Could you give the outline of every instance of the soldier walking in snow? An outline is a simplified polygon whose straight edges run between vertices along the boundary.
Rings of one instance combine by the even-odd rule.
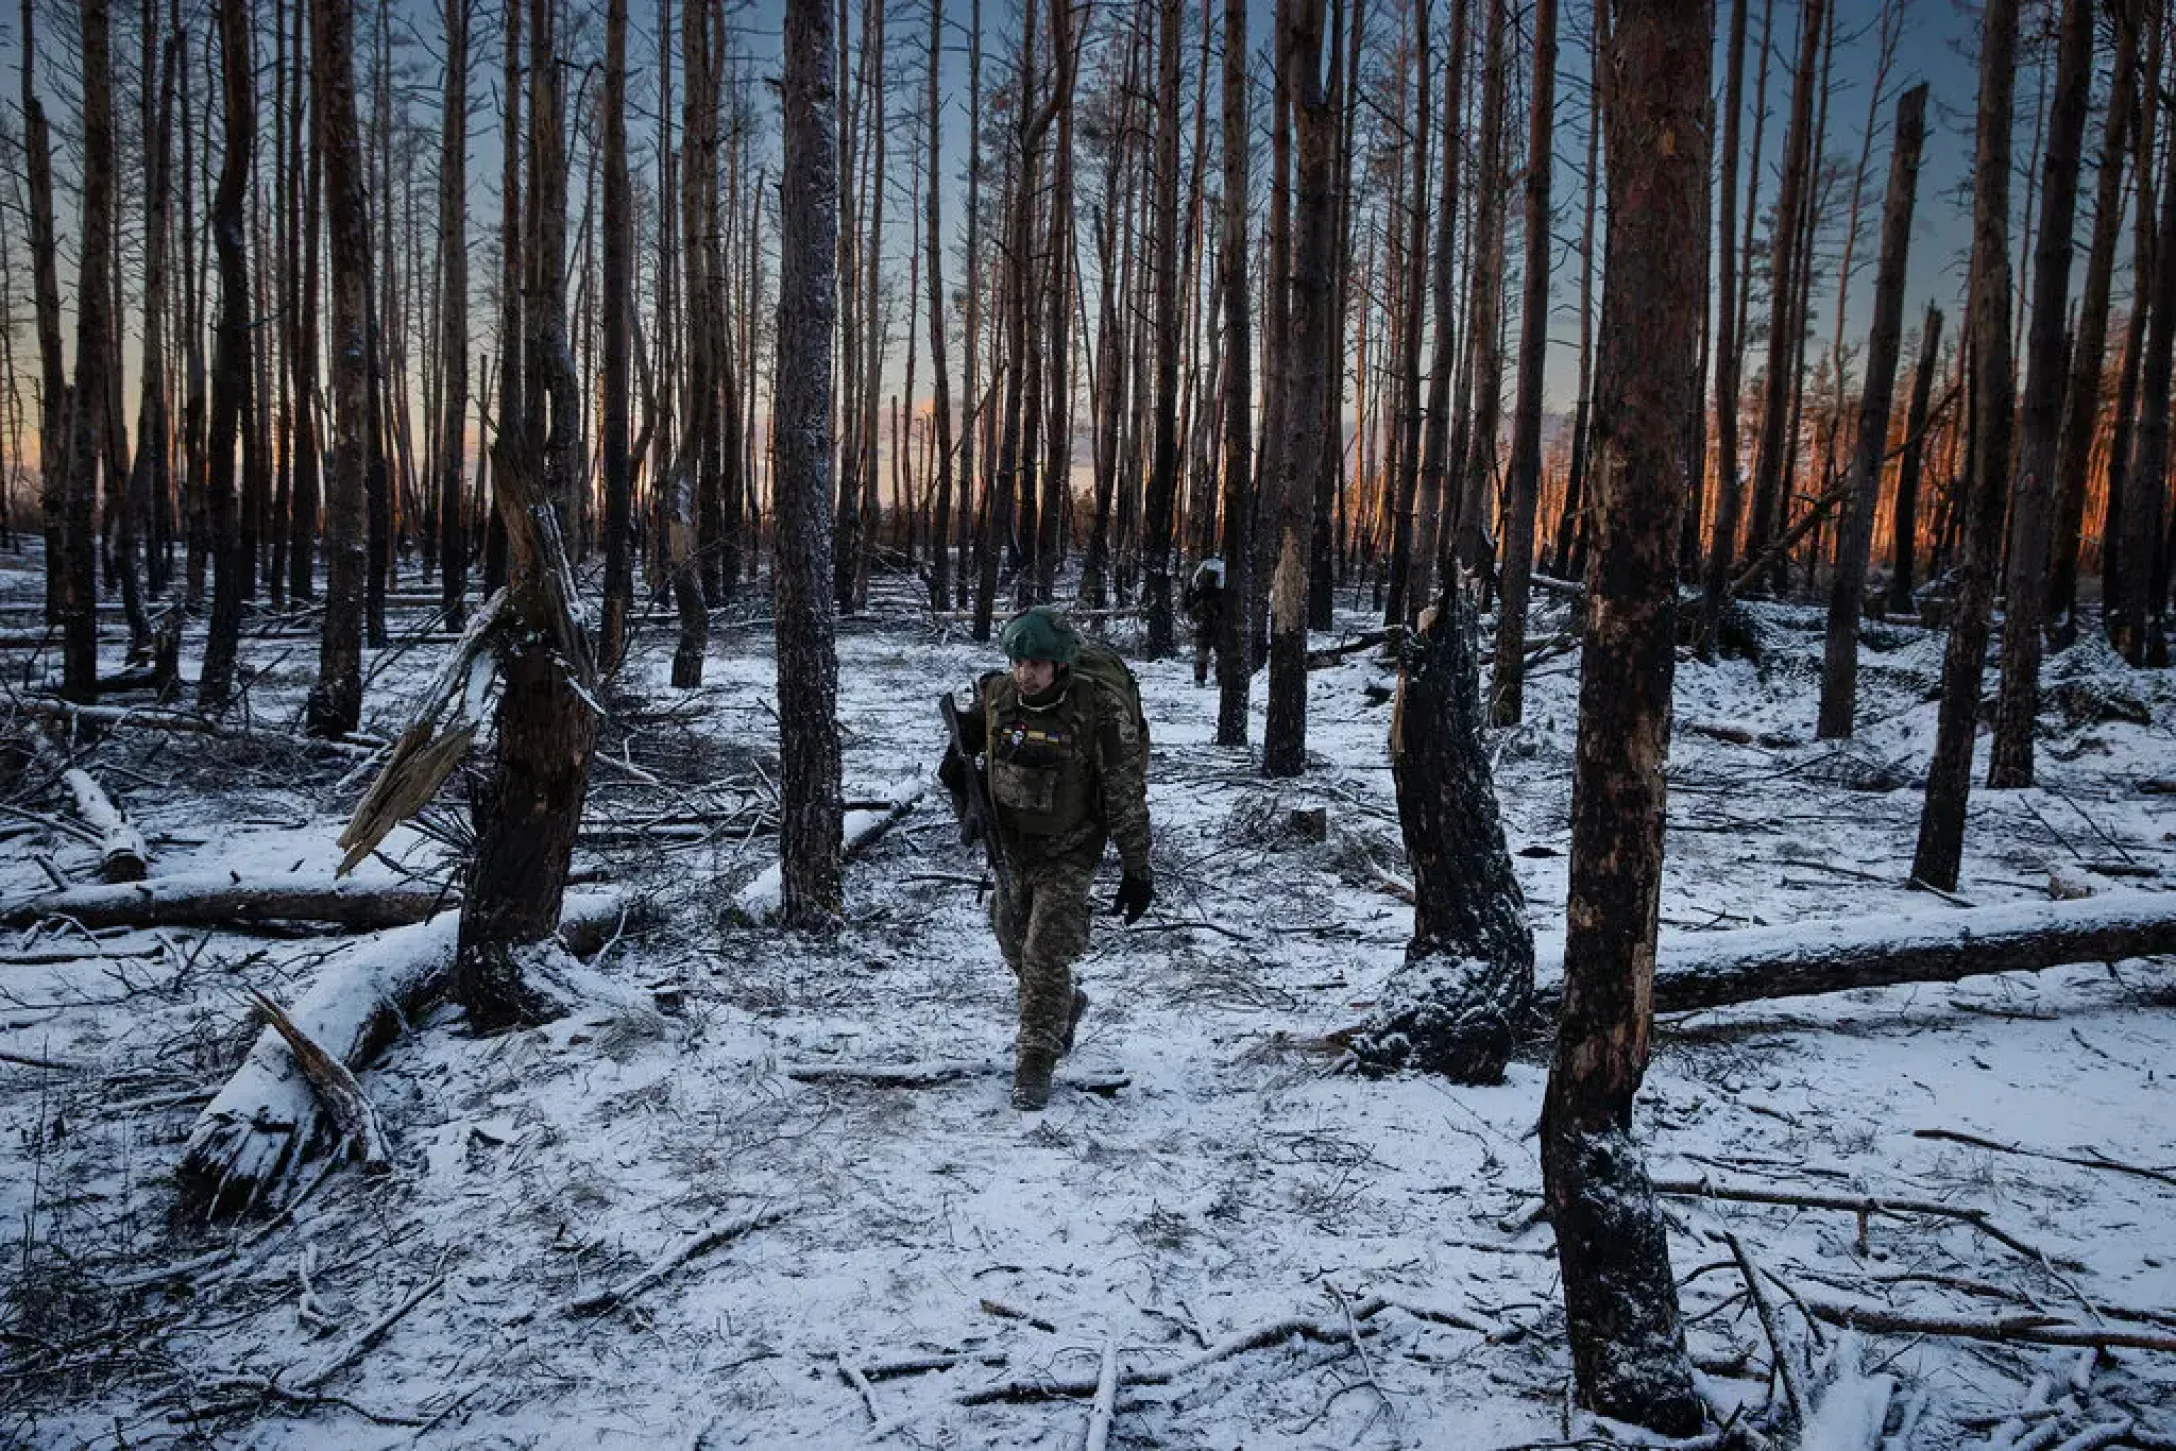
[[[1064,615],[1041,605],[1008,622],[1000,639],[1012,667],[980,677],[968,711],[946,711],[953,733],[939,776],[953,794],[964,841],[986,840],[998,880],[990,914],[1001,951],[1019,984],[1019,1019],[1011,1103],[1024,1112],[1045,1108],[1056,1061],[1069,1050],[1089,997],[1073,985],[1072,965],[1088,945],[1091,885],[1108,840],[1116,840],[1124,875],[1113,908],[1132,924],[1153,901],[1146,789],[1147,735],[1132,674],[1112,651],[1082,642]]]
[[[1212,556],[1201,560],[1190,577],[1184,596],[1184,607],[1192,626],[1194,653],[1194,676],[1198,687],[1207,684],[1209,666],[1221,629],[1224,598],[1225,567],[1222,559]]]

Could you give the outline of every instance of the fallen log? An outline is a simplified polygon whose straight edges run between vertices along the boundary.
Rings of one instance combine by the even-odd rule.
[[[920,1089],[976,1077],[1009,1077],[1013,1071],[1012,1062],[940,1060],[897,1064],[815,1063],[788,1063],[782,1070],[789,1079],[811,1083],[855,1083],[877,1088]],[[1130,1074],[1059,1068],[1054,1082],[1108,1097],[1131,1085]]]
[[[230,872],[214,876],[191,876],[66,889],[0,904],[0,927],[20,927],[51,918],[66,918],[88,928],[203,926],[242,930],[272,922],[307,922],[368,931],[416,924],[458,899],[442,888],[425,885],[341,882],[322,877],[294,878],[276,883],[243,882]]]
[[[303,1162],[322,1152],[338,1134],[284,1036],[273,1026],[261,1031],[246,1060],[193,1124],[177,1175],[183,1212],[218,1219],[272,1205]],[[460,913],[445,910],[430,919],[386,931],[323,965],[309,989],[285,1013],[296,1029],[353,1072],[362,1068],[437,996],[453,963]],[[569,898],[561,933],[594,932],[619,920],[624,904],[616,894]]]
[[[150,851],[140,831],[129,821],[91,774],[71,764],[65,752],[44,727],[30,732],[39,763],[54,774],[71,794],[78,815],[97,834],[102,879],[109,884],[139,882],[147,876]]]
[[[373,758],[385,749],[385,743],[360,735],[338,738],[302,738],[275,732],[238,729],[203,716],[172,709],[84,705],[48,696],[24,696],[12,703],[33,714],[108,729],[150,729],[231,739],[275,741],[301,748],[328,750],[356,758]]]
[[[1404,637],[1404,626],[1392,625],[1381,629],[1370,631],[1336,645],[1309,651],[1306,656],[1306,668],[1311,671],[1335,666],[1350,655],[1384,645],[1394,645]]]
[[[1746,1002],[1924,982],[1953,982],[1976,976],[2038,970],[2068,964],[2176,954],[2176,892],[2126,891],[2075,901],[2029,901],[1969,910],[1808,921],[1731,931],[1664,934],[1659,945],[1653,1004],[1656,1013],[1676,1013]],[[1561,987],[1554,981],[1537,990],[1537,1007],[1552,1022],[1559,1008]]]

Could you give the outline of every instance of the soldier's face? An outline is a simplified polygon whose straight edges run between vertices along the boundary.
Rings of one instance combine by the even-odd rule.
[[[1056,666],[1054,662],[1046,660],[1023,659],[1013,662],[1011,669],[1012,677],[1017,688],[1021,693],[1032,696],[1039,695],[1049,689],[1055,681]]]

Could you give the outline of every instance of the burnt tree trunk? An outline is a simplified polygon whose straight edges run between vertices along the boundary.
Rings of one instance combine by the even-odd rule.
[[[1774,221],[1769,280],[1772,293],[1761,423],[1753,481],[1753,509],[1746,558],[1760,558],[1783,527],[1786,501],[1782,498],[1790,440],[1788,432],[1800,339],[1794,302],[1802,265],[1800,246],[1812,154],[1817,63],[1822,46],[1827,0],[1805,0],[1790,122],[1784,142],[1784,166]]]
[[[1178,277],[1180,263],[1178,242],[1180,23],[1182,8],[1177,0],[1162,0],[1158,25],[1159,82],[1155,144],[1155,241],[1154,245],[1156,350],[1152,464],[1146,496],[1142,555],[1148,654],[1159,658],[1174,648],[1171,553],[1179,470],[1177,398],[1181,340]]]
[[[1915,572],[1918,494],[1926,455],[1925,436],[1929,418],[1932,386],[1939,359],[1943,315],[1930,304],[1924,320],[1909,409],[1892,516],[1891,571],[1885,607],[1888,613],[1908,616],[1913,610],[1913,581]]]
[[[1505,196],[1509,185],[1504,156],[1510,66],[1506,58],[1509,0],[1479,0],[1489,11],[1483,46],[1483,82],[1476,187],[1467,356],[1472,385],[1464,451],[1454,451],[1457,489],[1454,534],[1443,551],[1446,567],[1450,557],[1467,570],[1492,572],[1498,554],[1490,530],[1496,489],[1503,364],[1500,325],[1505,254]]]
[[[1424,500],[1419,340],[1426,308],[1425,266],[1427,205],[1426,198],[1432,97],[1427,56],[1429,40],[1428,0],[1417,0],[1413,8],[1415,123],[1408,132],[1403,126],[1402,92],[1398,130],[1405,132],[1399,154],[1412,157],[1410,197],[1403,220],[1407,230],[1401,269],[1403,292],[1394,289],[1393,313],[1400,317],[1391,366],[1395,369],[1391,479],[1385,483],[1391,524],[1384,624],[1405,625],[1415,612],[1416,580],[1429,549],[1432,531],[1421,523],[1441,506],[1441,459],[1432,475],[1435,504]],[[1467,0],[1455,0],[1454,27],[1462,23]],[[1455,75],[1460,65],[1454,54],[1448,70]],[[1438,334],[1441,347],[1449,348],[1449,336]],[[1389,228],[1399,220],[1393,207]],[[1448,402],[1448,377],[1443,391]],[[1393,181],[1392,197],[1400,191]]]
[[[781,750],[781,851],[783,915],[790,926],[813,927],[835,921],[841,910],[841,767],[836,715],[837,659],[829,587],[832,579],[830,501],[832,333],[836,310],[838,209],[834,24],[826,0],[788,0],[784,16],[780,287],[775,384],[774,582]]]
[[[41,365],[39,454],[41,521],[48,552],[46,611],[48,624],[61,624],[64,582],[58,562],[63,552],[62,524],[69,457],[67,386],[63,348],[49,126],[35,90],[34,69],[36,50],[33,0],[22,0],[20,47],[29,240],[32,254],[34,307]]]
[[[1325,0],[1284,0],[1278,38],[1279,64],[1285,73],[1297,144],[1287,354],[1290,383],[1279,424],[1285,434],[1280,473],[1270,481],[1276,492],[1276,552],[1270,599],[1270,655],[1262,770],[1271,778],[1296,776],[1305,769],[1307,712],[1306,629],[1307,559],[1315,478],[1323,462],[1324,398],[1333,342],[1329,334],[1330,288],[1338,72],[1333,62],[1328,90],[1323,79]],[[1334,40],[1326,47],[1333,60],[1339,48]]]
[[[1224,385],[1222,546],[1225,574],[1217,644],[1218,707],[1216,744],[1229,747],[1247,744],[1252,671],[1249,666],[1247,601],[1251,593],[1254,504],[1252,402],[1253,373],[1251,303],[1247,268],[1250,146],[1246,0],[1225,0],[1222,102],[1224,205],[1221,267],[1224,295],[1226,377]]]
[[[2079,169],[2093,61],[2092,11],[2088,0],[2063,0],[2053,100],[2049,115],[2022,405],[2018,418],[2018,456],[2013,483],[2001,658],[2001,680],[1988,779],[1991,789],[2032,785],[2051,544],[2051,514],[2062,418],[2066,321]]]
[[[946,324],[947,300],[943,286],[941,211],[941,71],[943,0],[929,0],[930,16],[927,113],[928,181],[926,185],[924,235],[927,276],[927,318],[933,377],[932,427],[934,432],[935,496],[930,538],[932,557],[929,592],[933,613],[949,609],[952,575],[953,441]]]
[[[2176,147],[2170,147],[2160,181],[2160,214],[2150,280],[2141,274],[2141,306],[2151,309],[2140,370],[2138,421],[2125,483],[2121,521],[2123,570],[2118,591],[2111,601],[2112,642],[2132,666],[2166,665],[2165,584],[2156,565],[2168,486],[2172,368],[2176,368]]]
[[[297,316],[291,320],[290,364],[296,401],[294,478],[291,486],[288,563],[290,600],[300,602],[316,598],[317,548],[323,497],[319,435],[318,370],[320,247],[320,203],[324,151],[322,145],[304,142],[304,112],[299,102],[291,119],[289,162],[299,211],[295,227],[302,250]],[[299,96],[304,88],[303,74],[314,66],[303,50],[304,15],[314,7],[298,3],[296,10],[296,89]],[[314,80],[309,85],[309,130],[316,135],[323,94]]]
[[[323,550],[326,561],[326,599],[318,674],[307,707],[308,728],[313,735],[335,736],[353,732],[359,720],[362,694],[363,615],[366,571],[364,494],[365,436],[369,426],[368,233],[353,77],[353,10],[346,0],[314,0],[311,29],[316,151],[323,157],[326,219],[330,242],[332,316],[328,348],[332,373],[332,466],[325,481]]]
[[[1817,736],[1826,740],[1852,735],[1856,700],[1858,635],[1876,506],[1887,447],[1890,413],[1901,332],[1906,270],[1920,156],[1924,140],[1927,87],[1921,84],[1899,98],[1894,130],[1892,164],[1885,206],[1866,373],[1861,393],[1857,447],[1852,464],[1851,500],[1829,600]]]
[[[224,132],[221,170],[211,220],[220,284],[220,318],[213,363],[207,485],[214,598],[197,695],[198,709],[215,716],[231,701],[247,575],[254,561],[244,551],[235,468],[238,442],[245,459],[244,475],[254,461],[250,365],[252,304],[246,250],[244,209],[254,146],[254,87],[250,64],[249,16],[243,6],[221,5],[219,16]]]
[[[1988,0],[1983,31],[1975,165],[1974,240],[1969,288],[1973,436],[1970,475],[1964,483],[1964,524],[1959,586],[1944,663],[1940,712],[1913,866],[1915,878],[1940,889],[1953,889],[1958,880],[1995,573],[1999,560],[2010,457],[2013,387],[2009,353],[2008,207],[2011,110],[2017,40],[2017,0]]]
[[[1412,1067],[1465,1083],[1498,1083],[1525,1021],[1534,989],[1534,941],[1505,839],[1488,763],[1480,692],[1477,615],[1464,586],[1453,580],[1419,630],[1407,636],[1390,746],[1395,788],[1415,893],[1414,930],[1403,963],[1386,984],[1371,1018],[1351,1043],[1363,1071],[1378,1072]]]
[[[628,171],[626,123],[626,37],[628,0],[610,0],[607,8],[603,130],[603,316],[604,342],[602,428],[605,576],[600,664],[608,674],[618,668],[625,655],[633,597],[629,415],[630,314],[634,306],[631,272],[633,245],[632,199]]]
[[[1585,195],[1580,247],[1578,375],[1575,394],[1570,463],[1551,564],[1552,575],[1567,580],[1582,570],[1587,513],[1584,497],[1589,460],[1595,212],[1599,187],[1600,85],[1590,65]],[[1735,348],[1729,354],[1732,394],[1728,402],[1731,430],[1725,480],[1735,488]],[[1595,0],[1595,32],[1590,42],[1590,59],[1602,49],[1607,32],[1607,0]],[[1719,256],[1732,259],[1729,198],[1735,189],[1733,183],[1725,185]],[[1724,113],[1733,138],[1725,156],[1722,171],[1726,179],[1734,175],[1736,90]],[[1734,28],[1732,48],[1742,70],[1742,16]],[[1722,391],[1724,359],[1717,358],[1718,414],[1725,406]],[[1728,286],[1720,287],[1724,316],[1731,316]],[[1726,259],[1718,276],[1728,278],[1731,263]]]
[[[459,630],[464,624],[468,548],[464,504],[465,422],[468,391],[466,180],[468,38],[471,0],[445,0],[446,62],[438,201],[440,314],[440,411],[437,478],[441,607],[447,630]]]
[[[62,633],[64,698],[88,703],[96,696],[96,505],[110,377],[111,255],[114,244],[114,148],[109,50],[110,22],[106,0],[83,0],[80,10],[84,155],[75,371],[69,406],[67,462],[58,528],[59,551],[47,561],[57,583],[57,617]]]
[[[1717,486],[1711,538],[1703,576],[1697,645],[1702,660],[1714,660],[1720,619],[1735,561],[1734,544],[1742,512],[1743,492],[1739,461],[1739,357],[1743,348],[1736,328],[1737,252],[1735,241],[1738,160],[1748,8],[1751,0],[1733,0],[1728,44],[1720,167],[1720,195],[1716,209],[1717,317],[1713,372],[1717,446]],[[1566,551],[1560,538],[1558,571],[1563,573]]]
[[[510,609],[517,623],[501,653],[501,688],[495,716],[496,752],[472,805],[477,843],[461,917],[451,991],[476,1031],[491,1033],[543,1020],[562,1010],[526,980],[522,950],[550,938],[558,926],[596,735],[595,674],[589,642],[574,615],[575,584],[558,525],[557,503],[539,486],[537,465],[526,452],[517,420],[503,419],[493,458],[498,504],[508,530]]]
[[[1546,357],[1549,302],[1550,206],[1556,37],[1556,0],[1536,0],[1534,11],[1534,60],[1531,121],[1525,184],[1525,237],[1524,288],[1508,494],[1505,504],[1500,604],[1490,695],[1493,724],[1514,725],[1522,719],[1526,629],[1535,547],[1535,520],[1540,486],[1543,373]]]
[[[2074,341],[2068,364],[2067,395],[2056,466],[2055,557],[2047,605],[2053,638],[2065,646],[2076,639],[2076,589],[2084,519],[2087,474],[2100,416],[2115,248],[2121,228],[2127,127],[2135,104],[2139,27],[2134,3],[2111,5],[2116,33],[2115,57],[2096,187],[2096,210]]]
[[[1708,106],[1711,36],[1705,7],[1662,0],[1620,0],[1604,65],[1609,220],[1595,420],[1596,466],[1573,805],[1563,1012],[1541,1120],[1541,1156],[1546,1200],[1557,1239],[1574,1370],[1581,1400],[1593,1410],[1679,1437],[1702,1425],[1663,1220],[1631,1120],[1647,1060],[1663,848],[1679,525],[1685,487],[1683,420],[1694,399],[1703,277],[1696,227],[1710,150]]]

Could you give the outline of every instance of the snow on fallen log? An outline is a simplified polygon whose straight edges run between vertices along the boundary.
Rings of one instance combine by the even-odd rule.
[[[928,778],[904,778],[884,793],[885,804],[879,807],[846,812],[843,822],[843,859],[851,860],[883,837],[895,823],[909,813],[928,790]],[[782,906],[782,867],[774,861],[739,891],[734,898],[732,910],[737,919],[755,924],[775,918]]]
[[[242,929],[272,921],[316,922],[357,930],[373,930],[417,924],[459,900],[441,888],[424,885],[340,882],[324,876],[289,876],[273,882],[245,882],[231,872],[57,890],[0,905],[0,926],[21,927],[49,918],[67,918],[89,928],[198,926]]]
[[[274,1201],[295,1169],[335,1131],[295,1054],[276,1027],[263,1029],[243,1064],[200,1114],[189,1135],[178,1174],[183,1205],[210,1218],[242,1213]],[[286,1012],[294,1028],[352,1071],[361,1069],[399,1034],[406,1022],[433,999],[452,965],[458,938],[459,912],[448,910],[424,921],[385,931],[326,963],[308,990]],[[616,922],[624,906],[619,896],[607,894],[568,898],[561,931]]]
[[[1659,943],[1653,1002],[1656,1013],[1684,1012],[1745,1002],[1923,982],[1952,982],[1975,976],[2176,953],[2176,892],[2125,891],[2082,900],[2021,902],[1971,910],[1805,921],[1748,929],[1700,933],[1665,933]],[[1537,1007],[1552,1020],[1561,1006],[1561,967],[1537,993]]]
[[[102,879],[109,884],[141,881],[147,876],[150,851],[140,831],[129,821],[90,773],[71,764],[64,751],[45,729],[32,730],[31,737],[40,765],[53,772],[69,792],[79,816],[98,837]]]

